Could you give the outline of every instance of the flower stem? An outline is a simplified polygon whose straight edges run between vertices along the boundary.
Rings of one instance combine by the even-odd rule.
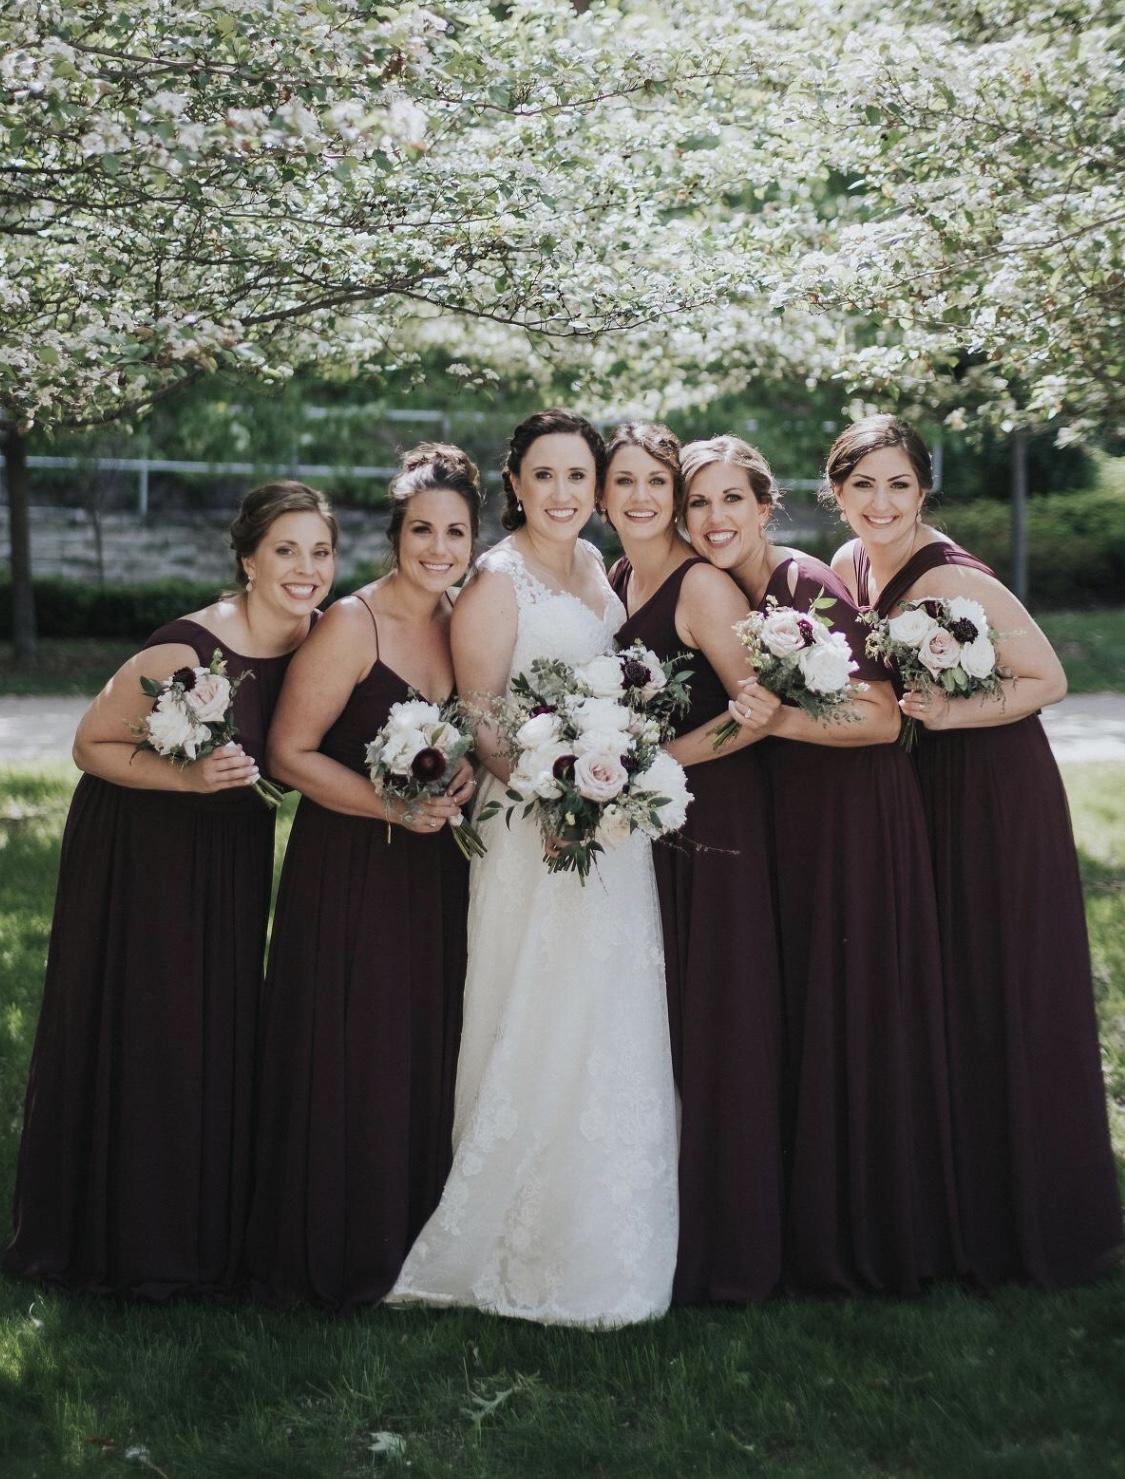
[[[274,810],[280,806],[284,793],[271,782],[264,779],[260,779],[253,784],[253,789],[267,806]]]

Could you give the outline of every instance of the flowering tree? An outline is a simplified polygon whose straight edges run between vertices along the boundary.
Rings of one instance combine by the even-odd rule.
[[[597,0],[578,14],[568,0],[451,1],[442,8],[337,0],[9,0],[0,27],[0,312],[0,427],[6,440],[21,644],[30,641],[29,569],[20,496],[21,441],[30,425],[81,425],[142,412],[157,399],[221,366],[276,379],[303,365],[346,375],[421,365],[436,344],[465,378],[565,376],[585,396],[667,409],[763,378],[836,378],[862,392],[906,396],[958,420],[1048,421],[1079,435],[1120,413],[1121,219],[1110,192],[1113,151],[1120,148],[1120,34],[1094,0],[1050,6],[1027,1],[766,0],[755,6],[680,0],[673,12],[644,0]]]

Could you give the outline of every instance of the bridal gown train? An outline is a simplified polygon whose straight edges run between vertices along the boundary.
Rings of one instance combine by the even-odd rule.
[[[390,1300],[468,1306],[535,1321],[577,1325],[619,1325],[660,1315],[669,1305],[677,1248],[676,1128],[659,913],[649,841],[638,834],[603,856],[584,887],[574,873],[548,873],[539,828],[516,812],[508,828],[500,815],[485,825],[486,856],[472,863],[464,1024],[456,1086],[452,1169],[439,1206],[412,1246]],[[519,617],[511,672],[525,671],[538,656],[580,663],[609,648],[625,611],[607,584],[601,617],[574,596],[551,590],[534,576],[508,540],[481,558],[480,568],[505,573],[515,589]],[[504,786],[489,776],[480,800],[504,799]]]

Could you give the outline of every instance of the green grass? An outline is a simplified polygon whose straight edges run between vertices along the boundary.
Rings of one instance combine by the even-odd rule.
[[[1071,692],[1125,691],[1125,608],[1076,612],[1044,612],[1036,617],[1058,652],[1066,668]],[[31,672],[16,669],[10,643],[0,643],[0,695],[93,695],[131,652],[129,645],[107,640],[40,639],[37,667]]]
[[[335,1479],[394,1473],[431,1479],[626,1479],[759,1475],[771,1479],[1119,1479],[1125,1470],[1120,1394],[1125,1384],[1125,1273],[1098,1285],[1051,1296],[1011,1287],[986,1300],[947,1286],[916,1300],[778,1300],[763,1308],[681,1311],[654,1325],[604,1335],[544,1329],[469,1313],[373,1310],[340,1322],[309,1313],[282,1315],[247,1306],[137,1307],[91,1298],[67,1298],[0,1278],[0,1472],[8,1479],[161,1472],[171,1479]],[[57,768],[0,772],[0,1197],[7,1199],[49,925],[59,836],[74,773]],[[1069,766],[1067,773],[1086,884],[1105,1052],[1119,1149],[1125,1124],[1125,765]],[[147,1450],[147,1462],[125,1456],[135,1446]]]

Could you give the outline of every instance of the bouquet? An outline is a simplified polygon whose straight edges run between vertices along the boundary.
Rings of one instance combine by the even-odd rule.
[[[412,694],[406,701],[392,705],[387,720],[374,739],[366,745],[365,760],[372,783],[379,797],[390,795],[407,802],[444,793],[460,759],[473,748],[472,734],[464,727],[459,703],[452,699],[440,706]],[[463,817],[451,821],[452,835],[464,857],[483,856],[486,849],[479,834]],[[390,839],[390,820],[386,828]]]
[[[233,680],[226,675],[226,664],[220,649],[216,649],[208,667],[183,667],[162,682],[145,677],[139,680],[144,693],[155,700],[151,714],[131,727],[138,740],[134,751],[151,750],[176,764],[183,765],[202,759],[234,740],[237,734],[234,718],[234,698],[244,679],[254,675],[248,669]],[[253,784],[253,789],[270,808],[278,807],[284,793],[269,781],[261,778]]]
[[[509,699],[494,707],[493,716],[502,733],[512,768],[507,788],[509,824],[516,807],[522,805],[524,817],[535,813],[545,841],[545,860],[551,873],[575,871],[584,884],[597,855],[639,831],[654,839],[683,826],[690,797],[683,768],[661,748],[673,714],[687,705],[686,671],[677,671],[679,659],[663,664],[639,642],[622,652],[603,654],[580,666],[540,658],[513,680]],[[480,814],[482,820],[504,808],[497,801]]]
[[[846,706],[854,691],[865,691],[867,684],[850,684],[849,677],[858,668],[847,639],[819,614],[835,604],[835,598],[824,596],[823,589],[805,612],[779,604],[773,596],[766,597],[766,611],[755,611],[734,626],[760,684],[788,704],[799,707],[815,719],[852,719],[855,713]],[[737,720],[729,718],[714,730],[714,749],[718,749],[739,731]]]
[[[990,626],[986,612],[979,603],[964,597],[922,598],[902,603],[901,613],[888,619],[871,618],[874,628],[866,640],[867,653],[898,670],[905,687],[924,691],[938,688],[952,697],[968,697],[982,692],[1002,699],[1001,680],[1012,675],[998,664],[995,642],[998,633]],[[917,723],[913,718],[905,719],[899,741],[908,750],[916,743]]]

